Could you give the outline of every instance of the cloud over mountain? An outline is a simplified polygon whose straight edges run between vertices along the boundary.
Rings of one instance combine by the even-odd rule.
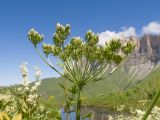
[[[148,25],[143,27],[142,30],[143,34],[160,34],[160,22],[153,21],[155,22],[150,22]]]
[[[116,38],[121,39],[126,38],[132,36],[136,36],[136,31],[134,27],[128,27],[130,28],[123,27],[121,31],[117,32],[115,31],[111,31],[107,30],[104,32],[99,33],[99,43],[100,45],[104,45],[105,43],[106,42],[112,39],[112,38]]]
[[[104,32],[99,33],[99,43],[100,45],[104,45],[105,43],[113,38],[123,39],[127,38],[131,36],[136,36],[136,29],[134,27],[130,27],[126,28],[128,27],[124,27],[120,30],[122,31],[115,32],[117,31],[113,31],[107,30]],[[160,34],[160,22],[154,21],[152,22],[151,22],[147,25],[142,27],[141,32],[142,30],[142,35],[147,34]]]

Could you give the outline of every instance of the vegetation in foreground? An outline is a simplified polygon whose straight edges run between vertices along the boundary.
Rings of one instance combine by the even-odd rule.
[[[82,98],[82,105],[85,106],[96,106],[101,108],[104,107],[110,110],[111,111],[118,111],[121,113],[116,116],[114,116],[110,115],[109,118],[112,119],[120,119],[125,120],[135,118],[132,120],[136,119],[136,120],[140,119],[144,115],[146,108],[151,100],[155,94],[156,91],[155,90],[159,88],[159,82],[160,82],[158,78],[159,76],[160,69],[157,69],[154,71],[143,80],[143,81],[132,88],[131,88],[126,91],[117,92],[108,94],[103,94],[95,97],[91,97],[87,98],[86,99]],[[45,100],[42,98],[39,99],[40,103],[41,101],[45,107],[49,112],[48,117],[49,120],[55,118],[59,113],[60,103],[62,106],[62,102],[59,103],[55,96],[51,96],[51,94],[46,101],[46,97],[45,95]],[[151,115],[150,114],[150,119],[153,120],[159,117],[159,109],[160,101],[158,101],[156,105],[157,107],[154,108]],[[4,95],[1,94],[1,103],[3,99],[5,101],[11,100],[12,101],[14,99],[9,99],[8,96],[12,95],[7,93]],[[12,115],[11,114],[6,112],[10,118],[17,117]],[[17,89],[20,87],[16,87],[11,89],[10,89],[13,93],[14,91],[13,90]],[[7,116],[2,109],[0,110],[4,112],[0,114],[6,116]],[[129,113],[130,116],[126,116],[126,112]],[[30,87],[34,86],[33,82],[30,86]],[[39,87],[40,88],[43,83],[43,80],[42,83]],[[22,115],[16,114],[20,117]],[[12,104],[8,104],[9,107]],[[42,90],[45,91],[45,89]]]
[[[64,43],[65,39],[70,35],[70,29],[69,25],[64,26],[57,24],[56,32],[53,37],[54,45],[44,44],[43,47],[43,51],[48,59],[44,58],[37,48],[37,44],[43,40],[43,36],[33,29],[30,30],[28,36],[30,41],[32,42],[35,48],[39,54],[46,64],[58,73],[64,78],[68,80],[66,84],[59,84],[63,90],[66,99],[64,107],[65,107],[67,114],[67,119],[69,119],[70,112],[70,106],[76,104],[76,120],[80,120],[81,106],[83,100],[81,94],[85,86],[91,83],[93,83],[103,79],[103,78],[107,77],[120,67],[124,58],[130,53],[131,53],[134,48],[132,41],[128,41],[123,45],[120,40],[116,40],[114,39],[108,43],[104,46],[98,46],[98,36],[90,31],[87,32],[85,39],[87,41],[83,42],[79,37],[72,38],[70,44],[65,46]],[[37,93],[37,87],[41,84],[37,81],[34,86],[29,86],[29,83],[27,83],[27,74],[28,72],[24,63],[23,65],[22,63],[21,70],[23,78],[23,86],[18,88],[15,92],[11,94],[13,101],[9,101],[5,104],[5,95],[2,95],[1,106],[1,111],[6,111],[1,113],[1,118],[6,117],[6,119],[14,118],[27,120],[36,119],[48,119],[48,115],[47,108],[40,106],[40,97]],[[141,119],[145,120],[149,116],[150,119],[157,119],[159,116],[158,112],[159,110],[158,106],[150,115],[150,112],[154,106],[159,96],[159,90],[154,97],[146,112],[129,107],[127,111],[131,113],[131,115],[127,116],[120,115],[116,116],[109,116],[109,119]],[[118,92],[121,94],[114,93],[116,94],[110,94],[110,96],[105,96],[99,99],[105,99],[102,101],[107,101],[109,104],[108,100],[114,98],[117,94],[116,98],[120,98],[119,102],[122,102],[119,108],[117,102],[114,108],[118,110],[118,111],[125,110],[125,105],[122,104],[125,100],[125,102],[129,101],[130,93],[128,92],[132,91],[136,93],[134,89],[126,92]],[[59,59],[60,64],[59,64],[63,72],[62,73],[54,67],[49,59],[49,55],[53,55]],[[144,94],[139,102],[143,106],[143,110],[147,102],[149,102],[145,99],[149,97]],[[40,72],[37,68],[36,79],[39,80]],[[61,119],[58,113],[55,119]],[[51,95],[50,99],[55,99]],[[86,64],[83,66],[82,61]],[[7,111],[7,107],[11,108]],[[8,113],[12,111],[14,113]],[[90,116],[88,113],[87,117]],[[106,76],[106,71],[108,73]],[[14,96],[18,96],[17,98]]]
[[[28,74],[28,70],[26,66],[26,63],[22,63],[20,66],[21,73],[23,78],[22,84],[16,87],[9,90],[4,94],[0,94],[0,120],[22,120],[48,120],[50,112],[48,108],[44,106],[40,99],[41,97],[38,93],[38,87],[41,85],[41,81],[39,81],[41,74],[41,70],[37,67],[33,68],[35,69],[35,76],[36,82],[33,84],[29,84]],[[60,119],[57,112],[55,119]]]
[[[135,46],[135,45],[132,40],[125,41],[117,40],[119,39],[114,39],[110,41],[103,46],[98,45],[99,40],[99,36],[94,33],[90,30],[86,33],[84,42],[80,37],[72,37],[69,43],[66,42],[66,39],[69,37],[70,33],[70,25],[64,25],[66,26],[61,25],[58,23],[56,27],[56,31],[53,35],[53,44],[46,44],[44,43],[42,47],[43,49],[44,56],[41,54],[37,46],[37,44],[38,44],[43,40],[44,36],[39,34],[36,30],[32,29],[30,30],[28,34],[28,38],[32,44],[33,44],[35,49],[45,63],[56,72],[68,81],[70,81],[72,86],[69,87],[68,84],[64,85],[65,84],[60,84],[60,87],[63,89],[65,97],[66,102],[65,103],[65,111],[68,113],[66,114],[70,113],[70,107],[73,103],[71,102],[76,101],[76,120],[80,120],[81,108],[81,95],[84,89],[84,87],[90,84],[101,80],[109,76],[110,75],[119,68],[120,68],[123,63],[124,59],[126,59],[129,54],[134,50]],[[50,60],[49,56],[54,56],[58,61],[60,68],[58,69],[54,66]]]

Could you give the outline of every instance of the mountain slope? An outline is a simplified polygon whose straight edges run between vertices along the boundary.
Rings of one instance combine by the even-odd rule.
[[[82,95],[84,97],[92,97],[96,95],[104,94],[113,92],[121,90],[125,87],[127,82],[129,78],[128,74],[126,72],[122,72],[120,69],[119,71],[117,71],[109,77],[105,79],[91,84],[85,87],[85,88]],[[47,97],[51,96],[52,94],[56,99],[60,100],[62,99],[64,95],[62,90],[58,84],[60,82],[64,83],[67,81],[61,78],[47,78],[42,80],[42,84],[39,89],[39,92],[42,96]]]
[[[126,73],[127,72],[121,72],[123,71],[119,70],[109,77],[105,79],[91,84],[85,87],[85,88],[82,95],[85,98],[90,98],[96,96],[107,94],[118,91],[122,91],[127,85],[131,77],[131,76]],[[64,83],[67,81],[61,78],[48,78],[42,80],[42,84],[39,89],[39,93],[45,98],[47,98],[52,95],[58,100],[63,100],[64,96],[63,92],[59,85],[57,84],[60,82]],[[154,82],[153,78],[158,77],[160,77],[160,68],[158,68],[149,73],[146,77],[135,82],[134,82],[131,81],[129,88],[134,85],[138,84],[139,87],[142,88],[146,89],[148,87],[153,88],[153,86],[149,86],[149,83],[153,83]],[[133,80],[134,81],[134,77]]]

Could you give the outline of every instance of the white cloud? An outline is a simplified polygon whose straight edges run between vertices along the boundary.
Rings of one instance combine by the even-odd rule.
[[[136,31],[134,27],[130,27],[128,28],[124,27],[123,26],[122,31],[117,32],[113,31],[108,31],[110,30],[104,31],[106,32],[99,33],[99,43],[100,45],[104,45],[105,43],[113,38],[117,38],[122,39],[132,36],[136,36]]]
[[[136,36],[136,31],[134,27],[130,27],[128,28],[123,28],[123,31],[118,32],[118,36],[121,38],[126,38],[132,36]]]
[[[137,37],[136,34],[136,29],[133,27],[127,27],[129,28],[123,27],[121,31],[115,32],[117,31],[113,31],[107,30],[104,32],[99,33],[99,43],[100,45],[104,45],[105,43],[113,38],[115,38],[122,39],[122,40],[131,36],[133,36]],[[147,25],[143,27],[142,28],[142,32],[143,34],[141,35],[146,34],[160,34],[160,22],[154,21],[152,22],[151,22]]]
[[[109,30],[106,31],[99,34],[99,43],[100,45],[104,45],[106,42],[107,41],[111,40],[113,38],[117,38],[118,37],[116,32],[114,31],[107,31]]]
[[[143,34],[160,34],[160,23],[155,21],[154,22],[150,22],[148,25],[143,27],[142,30]]]

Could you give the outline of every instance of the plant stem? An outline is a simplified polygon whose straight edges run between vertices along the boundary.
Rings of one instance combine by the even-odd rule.
[[[155,105],[160,95],[160,88],[156,93],[149,106],[147,109],[147,110],[142,119],[142,120],[146,120],[149,115],[151,111]]]
[[[49,63],[47,61],[40,52],[37,47],[38,46],[34,46],[36,51],[44,62],[51,68],[60,75],[65,78],[71,81],[72,82],[73,82],[72,79],[69,78],[64,76],[63,74],[54,67]]]
[[[28,120],[31,120],[31,114],[29,109],[29,116]]]
[[[78,89],[78,95],[77,102],[76,115],[76,120],[80,120],[81,107],[80,92],[81,93],[80,89]]]

